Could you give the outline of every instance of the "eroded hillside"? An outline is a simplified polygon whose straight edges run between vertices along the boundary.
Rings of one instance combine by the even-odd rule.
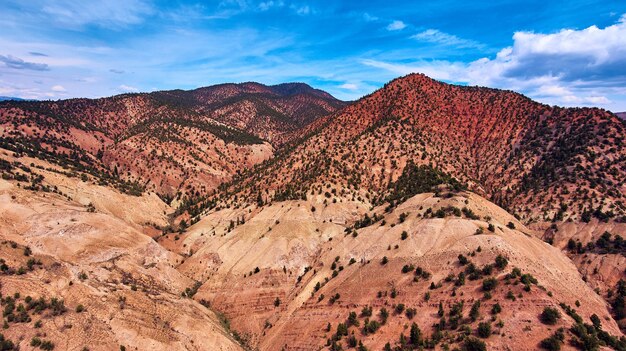
[[[0,105],[0,123],[1,147],[18,153],[49,160],[82,171],[87,171],[99,179],[131,194],[137,194],[147,189],[157,192],[168,198],[183,194],[196,201],[239,172],[271,157],[277,147],[292,139],[297,131],[318,118],[331,113],[345,104],[328,94],[303,84],[289,84],[267,86],[256,83],[227,84],[187,91],[180,90],[156,92],[148,94],[128,94],[95,100],[77,99],[43,102],[5,102]]]
[[[447,350],[625,349],[626,252],[624,218],[624,124],[610,113],[596,109],[565,109],[538,104],[516,93],[483,88],[450,86],[416,74],[402,78],[332,115],[341,105],[324,93],[296,83],[269,87],[253,83],[229,84],[189,92],[175,91],[66,102],[0,105],[3,138],[0,150],[0,267],[4,336],[14,346],[76,350],[145,349],[170,350],[411,350],[424,348]]]
[[[211,310],[180,293],[194,285],[194,281],[177,271],[176,267],[184,258],[161,247],[150,235],[156,233],[150,225],[165,225],[171,209],[155,195],[130,196],[109,188],[47,170],[56,166],[37,160],[33,160],[35,172],[45,177],[42,183],[49,191],[27,189],[12,181],[0,180],[0,292],[2,297],[4,350],[40,347],[47,350],[114,350],[123,346],[129,349],[194,350],[241,350],[240,346],[225,328],[221,318]]]
[[[327,186],[358,196],[363,194],[375,204],[383,203],[391,183],[401,176],[407,163],[430,165],[457,178],[476,192],[484,195],[527,222],[553,220],[623,219],[626,212],[623,195],[626,191],[623,175],[626,170],[625,123],[611,113],[598,109],[568,109],[539,104],[517,93],[487,88],[455,86],[435,81],[425,76],[414,74],[390,82],[385,87],[349,106],[339,113],[316,121],[303,132],[304,141],[287,149],[277,157],[238,178],[229,189],[231,193],[241,193],[251,201],[257,198],[260,189],[269,200],[298,199],[311,189],[321,189]]]

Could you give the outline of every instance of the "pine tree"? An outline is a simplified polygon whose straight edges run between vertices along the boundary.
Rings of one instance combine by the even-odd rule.
[[[416,323],[412,323],[410,331],[409,342],[414,346],[419,346],[422,342],[421,334],[421,330],[420,329]]]

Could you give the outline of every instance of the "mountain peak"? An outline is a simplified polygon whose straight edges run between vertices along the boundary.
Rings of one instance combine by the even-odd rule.
[[[612,167],[616,160],[624,158],[625,150],[619,136],[624,134],[624,127],[613,115],[604,110],[551,107],[534,101],[518,93],[490,88],[458,86],[436,81],[422,74],[411,74],[392,81],[377,91],[316,124],[320,125],[296,151],[270,165],[267,186],[281,198],[289,191],[288,199],[302,197],[318,184],[331,184],[346,189],[354,189],[355,183],[373,199],[384,196],[388,185],[402,174],[404,166],[410,162],[425,165],[431,164],[471,185],[472,189],[528,220],[541,216],[569,215],[573,219],[580,219],[590,211],[589,206],[612,215],[626,218],[626,209],[621,204],[619,196],[626,188],[614,174],[602,171],[603,167]],[[562,197],[561,203],[544,201],[544,197]],[[568,188],[575,186],[587,189],[575,194]],[[590,203],[584,191],[595,194],[596,199]],[[586,168],[586,176],[569,170]],[[291,164],[298,164],[301,170],[295,173],[291,168]],[[568,208],[560,213],[560,204]],[[600,178],[605,186],[597,187]],[[598,165],[588,168],[587,163]],[[607,144],[615,146],[605,150]]]
[[[314,88],[309,85],[305,83],[299,82],[292,83],[283,83],[275,85],[269,87],[275,92],[282,95],[290,96],[302,94],[309,94],[328,99],[335,99],[332,95],[324,91]]]

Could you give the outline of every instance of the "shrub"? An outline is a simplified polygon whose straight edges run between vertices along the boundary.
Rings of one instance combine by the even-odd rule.
[[[57,298],[51,298],[49,307],[52,311],[52,315],[55,316],[61,315],[67,311],[67,309],[64,304],[64,301]]]
[[[536,278],[535,278],[530,274],[523,274],[520,278],[520,280],[523,284],[528,285],[533,284],[537,284],[538,282]]]
[[[458,257],[459,263],[462,265],[466,265],[469,261],[466,256],[465,256],[461,254],[459,254]]]
[[[372,316],[372,308],[367,306],[366,306],[362,308],[360,315],[362,317],[368,317]]]
[[[495,303],[497,304],[494,304],[492,308],[491,313],[495,315],[496,314],[500,313],[502,310],[501,305],[500,307],[499,303]]]
[[[492,331],[491,326],[489,322],[483,322],[479,323],[477,331],[478,336],[482,338],[487,338],[491,335]]]
[[[404,230],[401,234],[401,240],[406,240],[408,237],[408,233],[405,231]]]
[[[41,345],[39,347],[43,350],[49,351],[54,349],[55,345],[50,341],[42,341]]]
[[[380,327],[380,323],[378,321],[366,319],[364,323],[364,327],[363,330],[364,334],[372,334],[376,332]]]
[[[337,327],[336,335],[337,339],[341,339],[341,337],[345,335],[347,336],[348,334],[348,327],[343,323],[339,323]]]
[[[510,229],[514,229],[516,228],[514,223],[512,222],[508,222],[507,227]]]
[[[358,321],[356,312],[353,312],[353,311],[349,313],[349,316],[347,322],[348,327],[352,326],[356,326],[358,327],[360,323]]]
[[[505,257],[501,255],[498,255],[495,260],[495,266],[499,269],[504,269],[508,264],[508,259]]]
[[[33,337],[31,340],[30,345],[34,347],[38,347],[40,346],[42,342],[40,338],[36,337]]]
[[[482,341],[476,338],[472,337],[467,337],[469,338],[466,338],[462,346],[462,350],[465,351],[486,351],[486,344]]]
[[[480,315],[480,300],[476,300],[478,301],[475,301],[471,308],[469,316],[472,321],[476,321]]]
[[[564,340],[564,333],[563,328],[558,329],[553,335],[547,338],[542,340],[540,343],[540,347],[543,349],[550,351],[559,351]]]
[[[382,307],[379,313],[380,320],[382,325],[386,324],[389,314],[386,308]]]
[[[482,289],[485,291],[490,291],[494,289],[497,285],[497,279],[492,277],[493,278],[488,278],[483,280],[482,285]]]
[[[355,336],[354,335],[350,335],[347,340],[347,345],[351,348],[355,348],[357,346],[358,342]]]
[[[542,323],[549,325],[555,325],[560,318],[561,318],[561,314],[560,313],[557,309],[550,307],[545,307],[543,311],[540,316],[540,319]]]
[[[0,350],[17,350],[20,348],[16,348],[16,346],[11,340],[5,339],[4,335],[0,333]]]
[[[387,256],[384,256],[381,261],[382,266],[383,265],[386,265],[388,263],[388,259]]]

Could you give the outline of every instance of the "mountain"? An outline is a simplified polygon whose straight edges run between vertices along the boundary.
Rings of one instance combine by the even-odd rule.
[[[18,97],[0,96],[0,101],[26,101],[26,99],[18,98]]]
[[[626,119],[626,112],[618,112],[620,113],[615,113],[617,116],[623,119]]]
[[[111,183],[130,193],[152,190],[169,197],[182,193],[194,198],[209,192],[236,173],[268,158],[285,142],[291,140],[296,132],[316,119],[343,107],[344,103],[321,91],[299,83],[268,86],[256,83],[226,84],[189,91],[163,91],[146,94],[127,94],[101,99],[75,99],[50,102],[4,102],[0,104],[0,123],[2,127],[2,148],[48,159],[73,169],[87,170],[104,184]]]
[[[626,255],[623,193],[626,160],[623,147],[626,125],[612,113],[598,109],[569,109],[543,105],[511,91],[449,85],[418,74],[394,80],[376,92],[348,105],[300,83],[266,86],[255,83],[226,84],[194,90],[122,95],[106,99],[0,104],[2,138],[0,142],[0,289],[4,323],[1,342],[25,349],[37,344],[72,350],[148,349],[163,350],[382,350],[455,349],[463,350],[626,349]]]
[[[349,348],[355,338],[371,350],[383,349],[385,343],[400,347],[401,334],[408,338],[409,329],[420,330],[418,344],[459,347],[482,340],[492,349],[535,350],[561,326],[567,342],[598,342],[598,336],[573,333],[591,322],[593,314],[600,316],[603,341],[622,335],[603,298],[584,282],[573,263],[558,249],[533,236],[533,231],[502,209],[478,195],[462,190],[447,190],[443,183],[436,192],[419,193],[390,210],[384,205],[372,208],[361,200],[315,194],[304,200],[289,200],[266,205],[214,210],[186,230],[162,234],[154,226],[166,226],[174,209],[154,194],[130,195],[99,185],[95,179],[72,176],[57,165],[33,158],[1,154],[4,158],[29,170],[28,177],[40,180],[41,189],[0,178],[0,206],[3,308],[7,322],[2,335],[25,348],[36,338],[53,343],[60,349],[111,350],[123,346],[128,349],[190,350],[294,349],[305,350]],[[554,325],[542,322],[545,307],[555,308]]]
[[[279,156],[238,178],[229,191],[242,194],[252,201],[265,192],[269,200],[300,199],[312,191],[334,191],[346,196],[361,197],[373,205],[379,205],[389,199],[392,183],[403,177],[407,164],[429,165],[456,178],[473,191],[485,196],[527,222],[571,219],[579,221],[593,217],[626,219],[626,208],[623,202],[626,185],[622,179],[626,157],[624,145],[625,123],[606,110],[583,108],[562,108],[540,104],[514,92],[477,87],[456,86],[438,82],[422,75],[415,74],[392,81],[380,90],[360,100],[337,113],[317,120],[300,133],[304,141],[287,148]]]

